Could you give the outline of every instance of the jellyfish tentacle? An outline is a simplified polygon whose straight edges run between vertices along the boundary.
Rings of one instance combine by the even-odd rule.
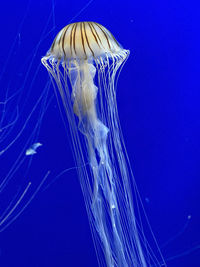
[[[74,98],[74,112],[79,118],[79,130],[86,136],[88,149],[89,160],[94,179],[94,188],[92,206],[92,212],[95,219],[95,227],[100,236],[101,240],[104,245],[104,249],[108,266],[115,266],[114,258],[117,258],[119,266],[127,266],[123,249],[119,250],[117,248],[123,248],[123,243],[121,235],[122,231],[119,220],[119,215],[116,211],[117,205],[113,180],[113,175],[107,145],[107,137],[109,130],[99,119],[97,116],[97,112],[95,102],[96,100],[97,88],[94,83],[94,78],[96,70],[93,65],[89,64],[86,60],[81,65],[77,72],[76,79],[73,83],[74,85],[72,94]],[[104,208],[105,203],[109,205],[108,212],[110,213],[111,229],[116,249],[111,248],[110,236],[108,227],[104,215]],[[114,255],[113,251],[119,255]],[[105,198],[105,202],[101,200]]]

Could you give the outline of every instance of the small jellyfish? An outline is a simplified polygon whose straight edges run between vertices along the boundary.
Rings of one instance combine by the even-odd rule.
[[[26,150],[26,153],[25,153],[27,156],[36,154],[38,152],[36,151],[38,147],[42,146],[42,144],[38,142],[33,144]]]

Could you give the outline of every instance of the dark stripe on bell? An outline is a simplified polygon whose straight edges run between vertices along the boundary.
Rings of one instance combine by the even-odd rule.
[[[84,30],[85,36],[87,44],[94,58],[94,53],[90,46],[87,35],[85,27],[85,23],[83,23],[84,28],[83,26]]]
[[[66,57],[65,48],[64,47],[65,43],[65,39],[66,33],[68,30],[70,25],[66,26],[66,27],[63,34],[61,36],[59,41],[62,40],[62,50],[64,54],[64,57]]]
[[[80,22],[81,38],[83,47],[83,48],[85,55],[85,56],[87,60],[87,56],[85,48],[84,40],[82,28],[82,22]]]
[[[76,23],[74,31],[73,40],[73,47],[75,55],[76,53],[76,46],[75,48],[76,38],[75,40],[76,31],[78,24],[79,23]]]
[[[95,24],[93,23],[95,22],[91,23],[91,25],[93,28],[96,34],[98,39],[102,46],[103,46],[102,41],[101,43],[101,39],[98,34],[93,24]]]
[[[70,45],[71,57],[72,55],[72,44],[73,36],[72,38],[74,27],[75,29],[76,23],[74,23],[71,30],[70,37]]]
[[[109,47],[111,50],[111,48],[107,34],[101,26],[102,25],[98,25],[100,24],[94,22],[95,24],[96,25],[100,28],[104,35],[107,41]]]
[[[88,24],[92,33],[95,40],[99,47],[100,47],[99,43],[95,35],[91,25],[90,26],[90,22],[88,22]]]

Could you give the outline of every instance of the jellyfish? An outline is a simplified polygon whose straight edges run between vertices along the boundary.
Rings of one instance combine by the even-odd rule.
[[[140,216],[138,209],[138,198],[133,196],[133,191],[137,196],[137,189],[123,139],[117,108],[116,93],[116,87],[120,72],[128,57],[130,52],[122,47],[111,33],[103,26],[94,22],[77,22],[66,26],[56,36],[48,52],[41,60],[50,75],[60,107],[64,122],[67,117],[72,143],[73,156],[77,166],[84,166],[77,170],[89,220],[98,260],[100,266],[118,267],[135,266],[133,267],[161,266],[164,261],[160,262],[153,253],[145,237],[143,227],[140,222],[140,218],[136,219],[136,213]]]

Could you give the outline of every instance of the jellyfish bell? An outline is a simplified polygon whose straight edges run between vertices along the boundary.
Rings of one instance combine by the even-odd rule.
[[[48,71],[52,80],[57,97],[61,99],[69,125],[69,132],[71,133],[73,153],[76,164],[83,167],[77,169],[95,245],[100,266],[117,266],[121,267],[136,266],[145,267],[150,265],[159,266],[164,262],[160,263],[152,252],[145,238],[142,224],[136,219],[135,212],[138,208],[138,199],[134,206],[132,192],[133,187],[137,195],[136,186],[124,143],[118,115],[116,96],[116,79],[130,52],[122,48],[111,33],[103,26],[94,22],[76,22],[68,25],[61,30],[55,38],[51,47],[41,61]]]
[[[69,77],[72,83],[72,88],[73,90],[72,95],[74,102],[74,112],[79,118],[89,112],[91,116],[95,116],[94,103],[98,88],[94,85],[93,80],[97,69],[102,72],[109,63],[109,60],[112,60],[113,67],[117,69],[120,64],[127,58],[129,51],[122,48],[111,33],[106,28],[99,24],[94,22],[79,22],[77,23],[69,24],[59,32],[46,56],[42,58],[42,62],[52,74],[56,75],[55,70],[48,67],[47,60],[54,69],[55,64],[57,64],[57,68],[60,64],[63,66],[65,72]]]
[[[79,22],[73,23],[68,25],[61,30],[56,37],[47,55],[52,56],[57,59],[72,59],[83,60],[92,59],[100,57],[104,57],[105,55],[112,56],[116,55],[121,53],[123,49],[119,44],[114,37],[106,28],[99,24],[94,22]]]

